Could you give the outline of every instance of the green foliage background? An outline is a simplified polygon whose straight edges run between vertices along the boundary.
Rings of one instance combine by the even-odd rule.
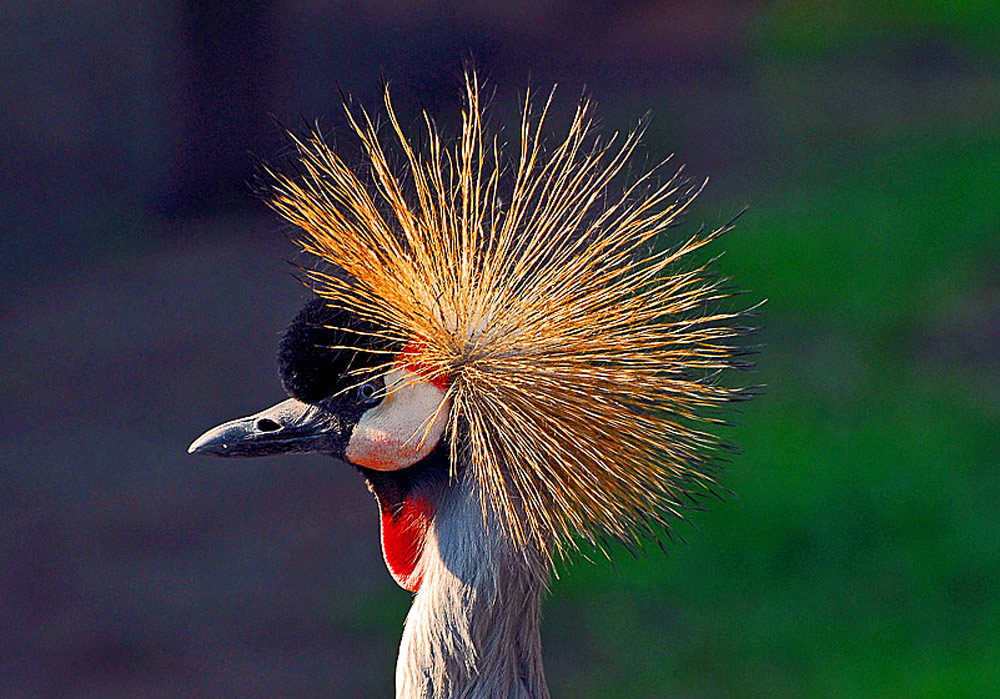
[[[616,555],[614,565],[580,565],[556,583],[546,613],[545,636],[555,695],[567,696],[987,697],[1000,693],[1000,256],[1000,3],[785,2],[762,11],[753,34],[755,87],[769,117],[770,167],[762,177],[746,171],[746,186],[730,209],[753,203],[727,240],[721,266],[756,297],[766,297],[758,375],[767,393],[736,415],[733,438],[743,449],[724,481],[739,496],[680,528],[689,545],[638,558]],[[915,42],[963,66],[959,83],[918,65],[899,78],[899,63],[922,60],[907,53]],[[914,100],[909,81],[938,81],[948,109],[937,112]]]

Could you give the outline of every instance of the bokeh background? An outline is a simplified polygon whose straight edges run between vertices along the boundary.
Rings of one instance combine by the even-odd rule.
[[[544,657],[555,697],[1000,697],[1000,3],[990,0],[877,3],[854,0],[655,2],[544,0],[219,3],[13,0],[0,7],[0,206],[3,213],[0,246],[0,695],[7,697],[378,697],[391,695],[395,651],[410,595],[395,587],[380,561],[375,508],[356,473],[317,456],[228,463],[187,457],[185,448],[203,429],[281,399],[273,358],[279,333],[306,296],[282,260],[300,260],[277,220],[250,191],[256,158],[280,157],[285,145],[278,125],[338,127],[340,90],[376,106],[382,74],[391,81],[405,123],[422,106],[447,116],[458,106],[463,61],[471,57],[494,87],[496,113],[511,115],[525,86],[558,83],[565,110],[584,89],[597,99],[605,131],[628,130],[647,109],[654,115],[644,147],[652,160],[673,152],[691,175],[712,180],[687,219],[687,227],[721,225],[748,205],[719,265],[766,305],[757,375],[768,393],[736,414],[729,436],[743,447],[724,483],[737,494],[678,528],[687,545],[574,565],[556,581],[544,609]]]

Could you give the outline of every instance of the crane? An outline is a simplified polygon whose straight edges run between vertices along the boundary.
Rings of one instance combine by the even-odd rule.
[[[377,501],[383,557],[394,580],[415,595],[404,628],[396,669],[396,697],[547,697],[539,631],[539,608],[555,563],[582,546],[602,547],[613,539],[631,546],[668,530],[687,505],[715,487],[715,464],[726,447],[706,425],[721,421],[720,406],[752,395],[751,389],[726,385],[719,374],[745,366],[741,319],[748,311],[722,308],[734,291],[691,254],[718,238],[727,228],[670,239],[665,235],[700,189],[677,175],[658,182],[658,168],[627,177],[642,130],[601,140],[593,134],[590,102],[579,103],[566,135],[547,148],[543,134],[553,93],[538,107],[527,93],[513,157],[486,124],[476,74],[466,74],[461,134],[446,145],[428,114],[422,146],[405,136],[386,88],[383,104],[390,134],[387,138],[366,110],[346,107],[347,119],[366,156],[366,167],[356,172],[316,133],[292,137],[298,159],[293,176],[269,169],[268,204],[299,232],[298,243],[320,263],[302,271],[315,294],[290,323],[279,345],[278,367],[288,398],[261,412],[211,428],[191,444],[188,452],[228,457],[317,452],[355,466]]]

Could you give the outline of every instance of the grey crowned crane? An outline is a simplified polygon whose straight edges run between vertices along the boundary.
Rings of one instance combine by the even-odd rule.
[[[397,697],[547,697],[539,633],[539,608],[554,562],[581,545],[601,547],[611,539],[630,545],[667,530],[688,502],[713,488],[713,465],[724,446],[704,426],[719,420],[718,407],[750,393],[721,383],[718,374],[741,365],[739,311],[721,310],[720,301],[733,295],[705,264],[687,262],[689,254],[717,238],[721,230],[669,241],[664,234],[697,192],[677,177],[655,183],[656,169],[619,184],[638,143],[638,132],[601,142],[592,135],[589,104],[580,103],[566,136],[546,150],[541,133],[552,95],[536,113],[527,96],[513,158],[484,126],[476,76],[467,75],[461,136],[445,147],[430,117],[421,149],[403,135],[387,90],[384,107],[392,131],[386,140],[364,110],[346,112],[369,163],[357,174],[317,134],[296,139],[298,161],[294,177],[270,171],[269,204],[300,232],[300,245],[323,265],[305,272],[316,295],[292,321],[281,342],[277,361],[288,399],[254,415],[225,423],[198,437],[188,451],[234,458],[317,451],[357,467],[378,502],[384,560],[397,583],[414,594],[395,669]],[[390,147],[402,166],[391,167]]]

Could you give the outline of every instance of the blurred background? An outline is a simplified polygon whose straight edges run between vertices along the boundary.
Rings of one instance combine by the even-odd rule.
[[[391,695],[396,650],[409,598],[383,570],[373,501],[351,469],[317,456],[228,463],[186,456],[185,448],[203,429],[282,399],[273,361],[279,333],[307,295],[283,261],[300,259],[279,222],[250,191],[256,159],[280,157],[285,147],[279,124],[298,128],[316,120],[337,134],[341,90],[377,108],[382,74],[391,81],[404,123],[415,123],[422,105],[454,124],[464,60],[471,57],[495,90],[495,114],[509,117],[527,84],[543,89],[558,80],[564,115],[584,89],[596,98],[605,131],[627,130],[649,109],[653,118],[644,149],[652,161],[673,152],[692,176],[712,180],[685,222],[688,228],[721,225],[748,205],[719,265],[757,300],[767,297],[758,374],[768,393],[736,414],[728,435],[744,449],[724,481],[737,494],[677,528],[687,543],[635,558],[617,550],[614,563],[579,561],[558,579],[544,608],[543,635],[550,686],[556,697],[976,697],[1000,693],[1000,3],[991,0],[872,3],[856,0],[653,2],[355,0],[253,3],[12,0],[0,8],[1,297],[0,302],[0,694],[4,697],[382,697]]]

